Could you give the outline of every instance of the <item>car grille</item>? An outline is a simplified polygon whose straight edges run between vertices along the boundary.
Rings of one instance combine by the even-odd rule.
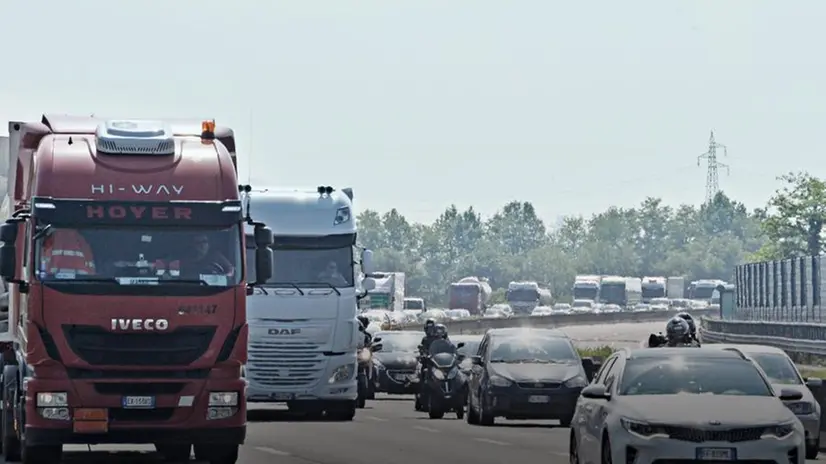
[[[326,359],[319,345],[314,343],[288,342],[250,341],[248,352],[248,361],[246,367],[246,376],[252,381],[262,386],[279,387],[303,387],[315,385],[323,373]]]
[[[409,378],[416,375],[416,369],[411,369],[409,370],[387,370],[387,374],[390,379],[394,381],[399,383],[403,383]],[[396,377],[401,375],[405,377],[402,380]]]
[[[135,366],[181,366],[190,365],[201,357],[208,349],[216,331],[216,327],[181,327],[169,332],[113,333],[99,326],[63,325],[63,332],[69,346],[76,355],[90,365]]]
[[[561,387],[561,383],[557,382],[520,382],[516,385],[523,389],[555,389]]]
[[[723,430],[709,430],[685,427],[667,426],[664,428],[672,439],[697,443],[713,441],[722,442],[742,442],[759,440],[765,431],[765,427],[758,427],[738,428]]]

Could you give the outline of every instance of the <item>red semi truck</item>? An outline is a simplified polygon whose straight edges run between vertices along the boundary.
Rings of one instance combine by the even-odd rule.
[[[13,344],[3,355],[0,435],[6,460],[28,463],[59,462],[63,444],[152,443],[168,461],[188,460],[194,447],[195,458],[215,464],[235,464],[246,433],[245,383],[241,370],[247,359],[246,297],[254,284],[245,283],[244,223],[253,220],[242,217],[233,132],[208,120],[172,123],[45,115],[40,122],[10,122],[9,200],[15,212],[0,228],[0,274],[10,285],[9,323]],[[272,272],[272,231],[255,222],[257,277],[263,282]]]

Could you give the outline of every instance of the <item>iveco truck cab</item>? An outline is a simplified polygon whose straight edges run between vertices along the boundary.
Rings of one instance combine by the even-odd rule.
[[[249,189],[244,200],[246,211],[260,221],[271,221],[267,224],[273,231],[273,274],[267,281],[257,286],[247,300],[247,313],[249,328],[249,357],[245,369],[248,402],[286,402],[290,410],[341,420],[353,420],[357,404],[357,349],[362,338],[356,317],[358,299],[376,284],[373,279],[361,277],[372,272],[372,252],[356,247],[357,226],[352,204],[352,189],[339,190],[324,186],[307,190],[275,188]],[[254,262],[254,248],[248,248],[249,263]],[[248,273],[255,267],[248,265]]]

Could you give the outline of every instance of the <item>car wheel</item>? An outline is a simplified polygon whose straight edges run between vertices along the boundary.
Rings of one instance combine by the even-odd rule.
[[[473,406],[473,399],[471,394],[468,396],[466,420],[468,424],[473,425],[479,425],[478,414]]]
[[[806,447],[806,460],[813,460],[817,459],[819,452],[820,439],[818,438],[816,442],[811,445],[807,444]]]
[[[495,421],[495,417],[491,414],[486,411],[485,404],[484,396],[480,396],[479,401],[479,424],[485,426],[489,426],[493,425]]]
[[[612,464],[612,456],[610,440],[606,434],[603,436],[601,448],[601,464]]]
[[[569,449],[569,464],[579,464],[578,445],[575,432],[573,430],[570,432]]]

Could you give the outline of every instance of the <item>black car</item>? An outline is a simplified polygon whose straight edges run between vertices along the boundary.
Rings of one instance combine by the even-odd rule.
[[[469,397],[467,419],[469,424],[492,425],[496,416],[511,419],[558,419],[563,426],[570,426],[580,392],[587,385],[595,369],[594,361],[589,358],[581,359],[572,342],[563,332],[553,329],[525,328],[490,329],[483,338],[477,355],[472,357],[473,364],[469,387]]]
[[[417,354],[424,333],[417,331],[382,331],[374,334],[374,340],[380,337],[382,346],[381,350],[373,352],[372,360],[376,370],[374,378],[377,392],[383,392],[393,394],[412,394],[418,391]]]

